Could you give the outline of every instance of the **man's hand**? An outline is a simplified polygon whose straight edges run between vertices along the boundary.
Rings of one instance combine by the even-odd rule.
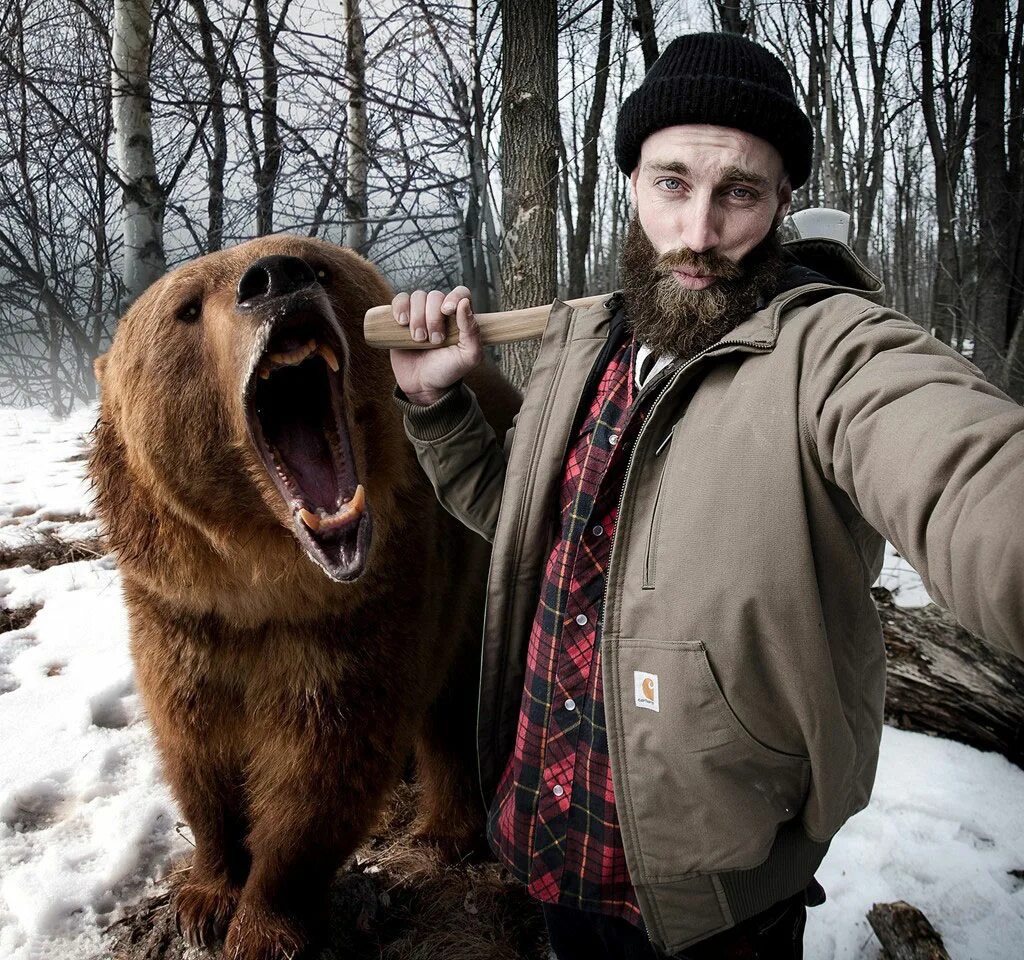
[[[397,294],[392,303],[392,315],[398,324],[408,326],[411,339],[420,342],[441,342],[445,335],[445,317],[455,314],[459,333],[459,342],[446,347],[429,350],[394,349],[388,351],[398,385],[411,401],[420,405],[428,405],[437,401],[449,387],[480,363],[483,358],[478,325],[472,311],[471,294],[466,286],[458,286],[446,296],[437,290],[426,292],[422,290]]]

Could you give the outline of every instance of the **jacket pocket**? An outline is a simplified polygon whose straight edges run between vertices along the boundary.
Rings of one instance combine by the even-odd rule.
[[[654,452],[655,459],[660,458],[661,467],[646,545],[644,569],[642,589],[652,589],[655,585],[656,565],[658,544],[662,511],[662,502],[666,477],[668,473],[668,464],[669,456],[665,453],[665,449],[671,442],[675,429],[674,424],[672,428],[663,438]]]
[[[755,867],[767,857],[780,824],[798,815],[807,793],[810,766],[807,757],[776,751],[751,734],[729,706],[715,677],[703,642],[624,639],[608,643],[602,655],[606,657],[605,697],[615,705],[609,712],[608,738],[614,765],[617,810],[625,841],[634,847],[630,865],[639,864],[640,874],[633,882],[661,882],[691,875]]]

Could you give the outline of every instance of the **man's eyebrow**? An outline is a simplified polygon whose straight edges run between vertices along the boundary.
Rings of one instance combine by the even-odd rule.
[[[719,184],[746,183],[761,188],[766,188],[770,185],[768,178],[754,171],[734,165],[730,165],[722,170],[718,179]],[[683,177],[689,177],[691,170],[683,161],[657,161],[651,160],[644,163],[645,171],[655,174],[668,173]]]
[[[759,173],[733,165],[728,167],[723,170],[720,178],[720,182],[727,183],[733,183],[740,182],[763,188],[767,187],[769,183],[768,179]]]
[[[681,176],[688,176],[690,173],[689,167],[684,163],[680,161],[646,161],[644,164],[644,169],[652,173],[672,173]]]

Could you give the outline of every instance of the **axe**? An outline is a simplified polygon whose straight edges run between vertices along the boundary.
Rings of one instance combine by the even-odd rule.
[[[522,309],[479,314],[475,315],[480,331],[480,340],[483,345],[509,343],[542,336],[552,306],[542,305]],[[445,338],[441,343],[420,342],[412,340],[407,326],[399,325],[392,317],[392,308],[389,304],[368,309],[364,318],[364,338],[369,345],[382,349],[433,349],[452,345],[458,342],[458,331],[455,315],[446,317]],[[608,298],[608,293],[564,301],[572,308],[584,309]]]

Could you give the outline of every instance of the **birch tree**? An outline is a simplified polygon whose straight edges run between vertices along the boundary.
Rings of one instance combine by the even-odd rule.
[[[117,160],[123,195],[123,257],[122,276],[129,300],[133,300],[166,271],[163,235],[163,222],[166,198],[158,177],[153,146],[149,76],[149,63],[152,40],[151,0],[113,0],[112,72],[112,100]]]

